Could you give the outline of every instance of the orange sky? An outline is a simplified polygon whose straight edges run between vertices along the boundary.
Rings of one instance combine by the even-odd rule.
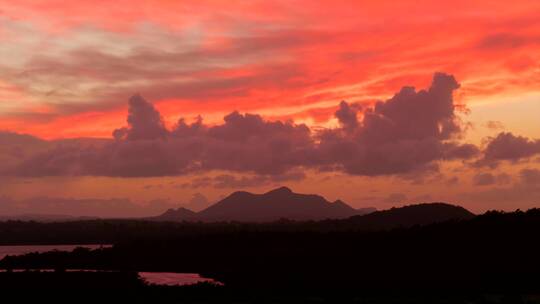
[[[454,103],[465,107],[457,114],[469,126],[462,135],[465,141],[481,146],[503,130],[533,139],[540,137],[540,2],[536,0],[496,1],[385,1],[306,1],[302,0],[250,1],[76,1],[38,0],[0,1],[0,61],[0,130],[28,134],[51,140],[85,137],[111,138],[113,130],[126,125],[127,99],[137,92],[154,104],[168,127],[173,128],[180,116],[192,121],[200,114],[208,125],[222,124],[224,116],[233,111],[256,113],[269,120],[293,120],[313,128],[338,126],[334,113],[341,100],[362,105],[360,115],[377,101],[389,99],[404,86],[428,88],[435,72],[452,73],[462,87],[454,93]],[[292,182],[294,190],[318,192],[332,198],[340,197],[358,206],[369,205],[384,207],[386,197],[395,192],[408,197],[393,205],[423,198],[458,201],[476,210],[495,208],[514,209],[515,205],[494,202],[490,193],[478,199],[478,193],[501,186],[496,184],[479,190],[471,186],[471,178],[481,170],[497,175],[504,171],[514,175],[517,184],[520,170],[539,166],[532,160],[481,169],[465,168],[459,179],[466,180],[459,189],[449,189],[446,183],[458,169],[442,169],[443,176],[413,187],[404,176],[370,177],[338,174],[335,182],[321,181],[327,175],[308,170],[307,178]],[[151,178],[142,181],[120,178],[81,177],[64,183],[68,186],[60,191],[54,187],[58,180],[47,177],[33,178],[34,190],[21,189],[20,178],[4,177],[14,185],[0,189],[0,194],[16,197],[41,195],[71,197],[124,197],[148,200],[161,197],[185,202],[196,192],[205,192],[211,201],[234,189],[168,187],[165,191],[142,187],[151,184],[164,184]],[[533,206],[539,196],[521,198],[520,206]],[[176,176],[171,185],[193,180],[194,176]],[[343,179],[354,189],[342,190]],[[260,191],[269,187],[268,183],[259,187],[247,186]],[[383,194],[357,194],[373,190]],[[444,168],[459,167],[445,163]]]

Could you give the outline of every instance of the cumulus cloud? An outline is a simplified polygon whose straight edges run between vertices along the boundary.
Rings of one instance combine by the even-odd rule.
[[[537,168],[527,168],[520,171],[517,179],[512,183],[510,183],[510,176],[505,176],[504,172],[494,179],[498,182],[498,185],[491,187],[484,187],[473,192],[461,193],[456,199],[480,206],[483,209],[501,209],[508,210],[520,208],[526,209],[537,206],[540,201],[540,170]],[[504,176],[502,179],[503,183],[500,176]]]
[[[494,167],[501,161],[511,161],[513,162],[529,158],[537,154],[540,154],[540,140],[535,140],[520,136],[517,136],[509,132],[501,132],[495,137],[490,139],[484,151],[484,157],[477,163],[480,165],[488,165]]]
[[[456,115],[453,92],[460,87],[452,75],[436,73],[429,89],[418,91],[411,87],[405,87],[389,100],[377,102],[372,108],[363,109],[362,120],[359,119],[360,106],[342,101],[335,115],[341,127],[322,130],[311,130],[308,126],[290,121],[269,121],[256,114],[233,112],[225,116],[222,124],[206,126],[200,116],[193,124],[180,119],[171,131],[167,129],[159,112],[154,106],[139,95],[133,96],[129,101],[129,110],[126,127],[114,130],[112,139],[99,144],[92,143],[83,145],[78,142],[51,142],[48,149],[25,157],[10,170],[4,171],[11,175],[28,176],[49,176],[78,175],[134,177],[180,175],[195,172],[218,170],[259,175],[257,183],[273,181],[283,178],[303,178],[294,174],[303,168],[323,170],[340,170],[350,174],[371,176],[415,173],[437,170],[439,161],[470,159],[478,154],[478,148],[471,144],[462,144],[459,140],[463,132],[462,124]],[[252,181],[225,177],[221,185],[244,184]]]
[[[349,105],[347,102],[343,101],[339,105],[339,109],[335,113],[336,117],[342,126],[346,131],[350,131],[355,130],[359,123],[357,115],[359,109],[360,109],[359,105]]]
[[[461,145],[455,140],[462,132],[462,127],[456,116],[456,107],[453,101],[453,91],[460,87],[452,75],[436,73],[429,89],[417,91],[411,87],[405,87],[389,100],[377,102],[374,108],[366,110],[361,124],[356,123],[354,112],[343,101],[336,115],[346,130],[354,129],[354,132],[337,132],[331,129],[323,134],[320,145],[321,159],[334,161],[350,174],[369,175],[399,174],[419,171],[436,169],[434,162],[445,159],[469,159],[478,153],[478,149],[473,145]]]
[[[127,140],[147,140],[164,138],[169,134],[165,127],[160,113],[155,109],[153,105],[149,103],[137,94],[129,99],[129,111],[127,119],[128,124],[128,128],[116,129],[113,133],[113,137],[118,140],[126,139]]]

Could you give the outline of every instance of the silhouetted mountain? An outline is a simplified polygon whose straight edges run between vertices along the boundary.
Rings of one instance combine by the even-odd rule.
[[[203,221],[207,222],[216,221],[226,221],[259,222],[272,221],[280,219],[305,220],[337,219],[350,217],[356,215],[372,212],[373,208],[368,208],[356,210],[343,202],[338,200],[333,203],[318,195],[293,193],[288,187],[281,187],[262,194],[255,194],[243,191],[235,192],[213,205],[197,213],[192,212],[184,208],[173,210],[169,210],[160,216],[152,218],[152,220],[177,221]]]
[[[153,218],[152,219],[164,221],[185,221],[194,220],[197,214],[197,213],[186,208],[180,207],[182,208],[174,209],[169,209],[164,213],[157,217]]]
[[[374,212],[361,216],[355,216],[339,221],[339,225],[352,229],[365,230],[371,230],[388,229],[400,227],[411,227],[417,225],[425,225],[453,220],[464,220],[474,218],[474,214],[462,207],[444,203],[436,202],[438,203],[429,203],[412,205]]]

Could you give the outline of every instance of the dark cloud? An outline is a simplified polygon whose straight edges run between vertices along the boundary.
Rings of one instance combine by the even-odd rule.
[[[526,45],[533,44],[540,44],[540,37],[536,36],[527,36],[510,33],[503,32],[489,35],[485,37],[479,42],[478,47],[481,49],[493,50],[494,49],[505,49],[518,48]]]
[[[520,171],[520,175],[521,181],[524,184],[532,186],[536,186],[540,187],[540,170],[536,169],[524,169]]]
[[[479,150],[473,145],[462,145],[453,140],[462,134],[462,128],[455,114],[456,108],[453,101],[452,94],[460,86],[452,76],[437,72],[429,89],[418,91],[411,87],[405,87],[392,98],[384,102],[377,102],[374,108],[364,112],[364,118],[361,124],[351,132],[338,132],[331,130],[323,133],[320,146],[320,158],[324,160],[330,160],[340,165],[347,173],[362,175],[370,175],[399,174],[437,169],[435,162],[443,159],[472,158]],[[354,112],[343,101],[336,115],[344,127],[350,129],[356,125]]]
[[[135,95],[129,99],[129,111],[127,119],[128,124],[128,128],[123,128],[113,131],[113,137],[118,140],[124,139],[129,140],[148,140],[164,138],[168,135],[168,132],[164,125],[162,118],[159,112],[155,109],[153,105],[149,103],[139,95]]]
[[[470,159],[480,154],[480,151],[476,145],[470,144],[445,143],[443,148],[444,158],[449,160],[458,159]]]
[[[484,186],[496,184],[495,183],[496,180],[494,175],[490,173],[480,173],[482,174],[478,174],[473,177],[473,184],[479,186]]]
[[[484,151],[484,157],[477,163],[480,165],[496,166],[500,161],[518,161],[522,159],[530,158],[536,154],[540,154],[540,140],[535,140],[520,136],[517,136],[509,132],[501,132],[495,137],[490,139]]]
[[[503,184],[509,184],[511,181],[511,176],[505,173],[500,173],[502,174],[495,175],[491,173],[479,173],[473,177],[473,184],[477,186],[486,186],[498,184],[502,185]]]
[[[482,209],[495,209],[514,210],[520,208],[526,209],[536,207],[540,201],[540,170],[535,168],[528,168],[520,171],[519,178],[514,183],[510,183],[510,176],[503,174],[496,176],[497,186],[489,187],[484,187],[481,189],[477,189],[473,192],[462,193],[458,195],[457,199],[471,204],[475,204]]]
[[[218,170],[258,175],[248,179],[224,177],[219,186],[269,183],[283,178],[287,180],[303,178],[297,173],[302,167],[330,171],[340,170],[351,174],[372,176],[398,174],[417,174],[422,172],[438,170],[438,162],[446,160],[469,159],[479,153],[476,146],[458,142],[464,130],[456,116],[456,107],[453,101],[453,92],[460,86],[452,76],[437,72],[429,89],[417,91],[411,87],[406,87],[389,100],[377,102],[374,107],[363,111],[363,121],[358,119],[359,106],[341,102],[335,114],[341,124],[340,128],[313,131],[304,124],[296,124],[291,121],[269,121],[256,114],[244,114],[233,112],[225,116],[222,124],[210,126],[204,124],[201,118],[190,124],[181,118],[172,130],[167,130],[159,113],[151,103],[136,95],[129,100],[129,112],[126,127],[113,131],[114,141],[82,143],[78,141],[62,141],[49,142],[46,150],[25,157],[10,170],[4,170],[8,175],[34,176],[92,175],[97,176],[136,177],[180,175],[195,172]]]
[[[346,131],[352,131],[356,129],[359,123],[358,121],[357,114],[360,108],[358,105],[349,105],[347,102],[343,101],[339,105],[339,109],[335,113],[336,117],[342,126]]]

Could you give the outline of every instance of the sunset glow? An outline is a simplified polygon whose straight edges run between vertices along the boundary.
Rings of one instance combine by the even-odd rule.
[[[131,214],[157,213],[168,206],[187,205],[197,197],[202,206],[236,190],[249,189],[259,193],[283,183],[302,193],[318,193],[330,199],[341,199],[353,206],[383,208],[421,202],[448,201],[474,210],[531,208],[540,204],[540,0],[496,1],[395,1],[284,1],[168,1],[112,1],[0,0],[0,65],[0,196],[15,202],[42,197],[97,201],[122,199],[142,208]],[[0,206],[0,213],[25,213],[22,209]],[[99,208],[86,215],[109,215]],[[79,213],[77,208],[49,211]]]

